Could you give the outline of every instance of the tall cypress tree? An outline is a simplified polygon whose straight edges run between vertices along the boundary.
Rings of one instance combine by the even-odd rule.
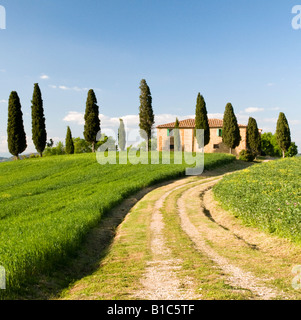
[[[67,132],[65,142],[65,147],[66,145],[65,149],[67,154],[74,154],[74,144],[71,131],[70,127],[68,126],[67,128]]]
[[[174,140],[174,145],[175,151],[181,151],[181,142],[179,128],[179,121],[177,117],[176,119],[175,125]]]
[[[150,150],[150,142],[152,135],[152,131],[154,123],[154,115],[152,107],[152,98],[149,86],[147,84],[145,79],[142,79],[140,85],[141,94],[140,95],[140,99],[139,116],[140,122],[139,124],[141,137],[147,141],[148,150]]]
[[[277,142],[282,151],[283,155],[283,159],[285,156],[285,154],[288,150],[291,144],[291,135],[289,125],[286,117],[284,113],[280,112],[279,117],[277,123],[276,134]]]
[[[84,136],[86,141],[92,144],[92,152],[95,152],[95,146],[97,138],[97,134],[100,133],[100,125],[99,112],[99,108],[97,104],[97,99],[95,94],[93,90],[89,90],[87,99],[86,104],[85,116],[84,117],[85,121],[84,132]]]
[[[261,136],[259,132],[256,120],[254,118],[250,117],[248,122],[247,133],[247,146],[253,153],[258,154],[260,153],[261,145]]]
[[[232,155],[232,149],[234,149],[239,146],[241,139],[241,137],[237,119],[234,112],[233,107],[231,103],[228,103],[226,106],[223,121],[223,143],[229,147],[230,148],[230,152]]]
[[[120,121],[120,125],[118,131],[118,143],[120,151],[124,151],[125,150],[126,142],[126,137],[125,128],[124,124],[123,119],[119,119]]]
[[[8,145],[9,152],[13,155],[19,160],[19,154],[25,151],[27,147],[26,136],[24,129],[23,120],[23,114],[21,110],[21,105],[19,97],[16,91],[12,91],[9,98],[8,111],[8,121],[7,125]]]
[[[205,146],[209,143],[210,139],[210,133],[209,122],[207,114],[206,103],[203,96],[199,93],[198,94],[196,108],[195,125],[195,129],[203,129],[204,131],[204,146]],[[197,141],[200,147],[202,140],[198,135],[197,136],[196,134]]]
[[[41,157],[46,146],[47,137],[44,114],[43,103],[41,92],[38,83],[34,84],[34,89],[32,101],[32,139],[34,143],[36,149],[39,153]]]

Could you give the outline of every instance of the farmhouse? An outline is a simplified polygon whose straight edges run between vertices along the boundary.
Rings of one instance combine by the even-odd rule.
[[[222,136],[223,120],[217,119],[209,119],[210,133],[210,140],[209,144],[205,146],[204,153],[229,153],[230,149],[222,141]],[[196,138],[194,134],[195,124],[195,119],[188,119],[186,120],[180,121],[179,127],[180,131],[180,136],[182,148],[182,151],[189,152],[196,152],[201,151],[197,143]],[[157,126],[157,144],[158,151],[165,151],[169,150],[174,150],[174,139],[173,135],[175,127],[175,122]],[[232,154],[238,156],[241,150],[247,150],[246,139],[247,129],[247,125],[243,125],[239,124],[240,134],[242,139],[239,146],[236,149],[232,150]]]

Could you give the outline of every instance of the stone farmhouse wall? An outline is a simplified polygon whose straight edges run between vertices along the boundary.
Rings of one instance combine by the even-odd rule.
[[[219,136],[221,128],[210,128],[210,142],[205,148],[204,153],[229,153],[230,149],[222,142],[222,136]],[[180,135],[182,147],[182,150],[186,152],[200,152],[202,151],[198,146],[196,139],[194,136],[194,128],[181,128],[180,131]],[[166,129],[168,128],[157,128],[157,144],[158,151],[166,151],[170,150],[170,146],[174,145],[174,138],[169,136],[168,135],[168,131],[174,128]],[[247,149],[246,140],[246,127],[240,127],[241,140],[240,144],[236,149],[232,150],[232,155],[238,156],[241,151]]]

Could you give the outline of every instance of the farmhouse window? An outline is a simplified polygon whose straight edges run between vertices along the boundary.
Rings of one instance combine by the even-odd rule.
[[[218,137],[222,137],[222,129],[218,129],[217,132]]]
[[[213,147],[215,149],[219,149],[219,145],[218,144],[214,144]]]

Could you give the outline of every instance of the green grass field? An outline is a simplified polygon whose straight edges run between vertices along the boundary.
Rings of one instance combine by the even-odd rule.
[[[243,171],[238,172],[225,177],[214,189],[215,196],[225,209],[231,210],[234,214],[242,219],[247,224],[292,240],[301,243],[301,158],[297,157],[274,161],[253,166]]]
[[[58,262],[62,262],[76,251],[89,231],[100,222],[101,218],[124,199],[143,188],[162,181],[184,176],[186,165],[99,165],[94,154],[83,154],[81,155],[61,156],[4,163],[0,163],[0,265],[6,268],[6,283],[7,289],[0,292],[2,299],[13,295],[30,279],[40,272],[46,272],[52,270]],[[218,154],[205,154],[205,169],[211,169],[234,160],[233,156]]]

